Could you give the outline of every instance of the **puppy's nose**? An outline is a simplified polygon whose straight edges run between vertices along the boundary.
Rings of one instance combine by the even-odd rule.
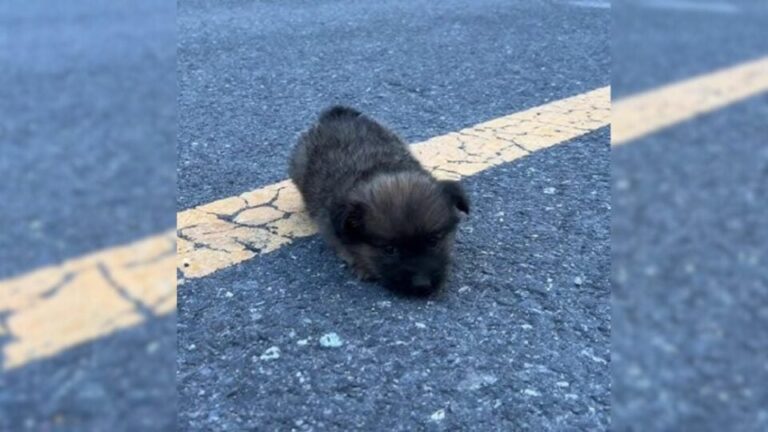
[[[411,285],[415,288],[420,289],[429,289],[432,284],[430,279],[428,275],[422,274],[417,274],[412,277],[411,281]]]

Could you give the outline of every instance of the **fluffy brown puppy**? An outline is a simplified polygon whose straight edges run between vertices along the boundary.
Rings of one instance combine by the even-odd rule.
[[[301,135],[290,160],[290,176],[302,195],[307,209],[323,237],[362,279],[381,279],[389,288],[414,294],[428,294],[443,285],[449,268],[455,233],[461,214],[469,214],[469,202],[460,184],[454,181],[438,181],[418,163],[402,140],[374,120],[350,108],[335,106],[322,112],[316,124]]]

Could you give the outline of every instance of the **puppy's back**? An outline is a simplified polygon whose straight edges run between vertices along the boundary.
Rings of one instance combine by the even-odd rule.
[[[359,111],[345,106],[336,105],[322,111],[318,117],[317,123],[312,126],[309,130],[302,133],[294,149],[290,160],[289,175],[296,185],[301,189],[305,181],[306,173],[308,165],[312,162],[317,162],[317,160],[310,161],[311,155],[316,154],[319,148],[332,145],[334,141],[332,138],[334,133],[338,134],[338,127],[343,128],[350,123],[353,123],[356,118],[362,115]],[[341,139],[341,135],[336,137]]]
[[[381,172],[395,172],[422,169],[400,138],[372,119],[351,108],[342,106],[334,106],[323,111],[320,115],[316,124],[302,134],[291,158],[290,176],[301,192],[310,214],[315,214],[318,210],[331,204],[333,200],[346,194],[351,186],[362,177],[374,175]]]

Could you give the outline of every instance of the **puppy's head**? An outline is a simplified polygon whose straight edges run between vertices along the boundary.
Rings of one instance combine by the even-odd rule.
[[[437,181],[426,173],[404,173],[379,175],[357,187],[344,202],[338,204],[332,218],[337,235],[356,260],[360,261],[388,286],[393,289],[412,294],[428,294],[440,287],[446,279],[455,232],[462,213],[469,214],[469,202],[460,184],[453,181]]]

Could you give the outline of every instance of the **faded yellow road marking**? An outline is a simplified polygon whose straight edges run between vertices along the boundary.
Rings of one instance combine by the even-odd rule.
[[[67,261],[59,265],[44,268],[0,282],[0,317],[6,317],[0,324],[0,336],[9,339],[2,347],[3,369],[15,368],[30,361],[50,356],[76,344],[91,340],[116,330],[137,324],[148,318],[173,312],[176,306],[176,259],[174,255],[175,233],[169,232],[130,244]]]
[[[661,87],[636,95],[614,101],[612,111],[612,145],[619,145],[689,119],[701,114],[710,112],[755,95],[768,91],[768,57],[759,59]]]
[[[236,196],[227,198],[180,212],[177,216],[177,249],[179,268],[185,278],[198,278],[279,248],[299,238],[315,234],[315,228],[304,213],[300,195],[291,182],[287,180]],[[483,123],[457,132],[439,136],[410,147],[418,159],[438,177],[456,179],[475,174],[498,165],[585,134],[608,125],[610,117],[610,87],[604,87],[583,94],[550,103]]]

